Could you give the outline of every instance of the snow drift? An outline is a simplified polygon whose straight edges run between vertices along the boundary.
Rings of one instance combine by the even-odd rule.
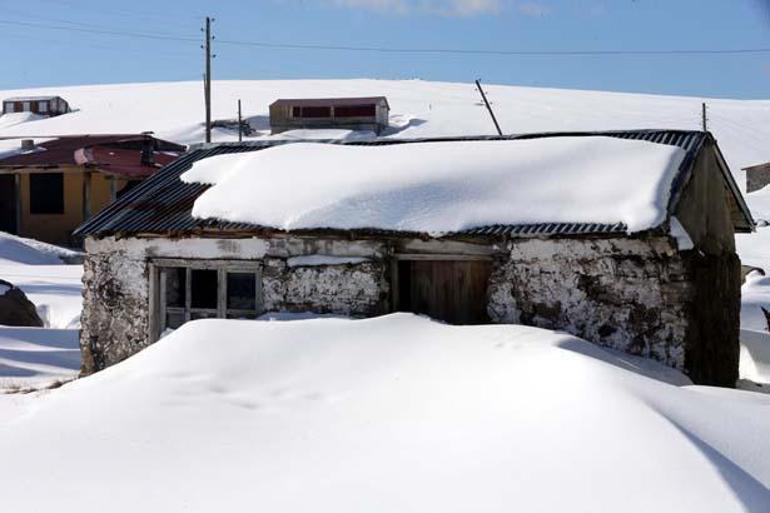
[[[632,372],[635,366],[654,373],[655,364],[609,353],[568,335],[520,326],[453,327],[404,313],[358,321],[333,319],[275,322],[209,320],[192,322],[126,362],[57,390],[37,400],[34,408],[0,426],[0,476],[4,508],[13,511],[105,511],[187,511],[378,512],[439,511],[443,513],[532,511],[545,512],[760,512],[770,503],[770,396],[693,387],[678,387]]]
[[[624,223],[632,233],[657,226],[664,221],[672,182],[685,153],[678,147],[610,137],[590,136],[501,141],[428,142],[378,146],[347,146],[311,143],[288,144],[253,152],[220,155],[198,161],[181,177],[183,181],[215,184],[194,201],[193,216],[249,223],[289,230],[305,228],[368,228],[435,233],[443,233],[496,224],[520,224],[553,222]]]

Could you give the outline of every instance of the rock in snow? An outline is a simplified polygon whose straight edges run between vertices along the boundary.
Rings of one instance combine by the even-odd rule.
[[[770,501],[770,398],[761,394],[669,384],[640,374],[657,374],[657,364],[615,355],[568,335],[524,326],[448,326],[405,313],[364,320],[323,319],[285,322],[203,320],[191,322],[131,359],[36,399],[34,408],[0,426],[2,508],[12,511],[175,511],[388,512],[593,512],[719,513],[765,511]]]
[[[38,315],[35,306],[27,297],[23,291],[7,281],[0,279],[0,325],[13,326],[20,326],[43,327],[43,322]]]

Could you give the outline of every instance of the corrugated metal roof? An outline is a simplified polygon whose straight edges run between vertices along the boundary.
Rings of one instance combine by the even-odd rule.
[[[80,236],[97,236],[143,234],[165,234],[176,235],[208,231],[261,231],[267,228],[243,223],[231,223],[208,219],[196,219],[191,216],[192,203],[210,186],[203,184],[188,184],[181,181],[178,176],[191,168],[194,162],[217,154],[257,151],[271,146],[301,142],[294,140],[256,141],[201,145],[163,169],[79,227],[75,233]],[[361,141],[312,141],[347,145],[366,146],[456,141],[491,140],[509,140],[572,136],[606,136],[646,141],[677,146],[687,151],[674,187],[677,191],[687,178],[682,171],[690,169],[701,147],[710,135],[702,132],[671,130],[634,130],[629,131],[544,133],[503,136],[447,137],[412,139],[376,139]],[[624,233],[626,228],[623,224],[562,223],[502,225],[478,227],[453,234],[465,236],[516,236],[583,235]],[[375,230],[357,230],[356,233],[381,233]]]

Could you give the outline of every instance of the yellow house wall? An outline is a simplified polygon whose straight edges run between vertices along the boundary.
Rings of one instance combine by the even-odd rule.
[[[64,210],[63,214],[31,214],[30,209],[30,181],[28,172],[21,172],[21,214],[19,232],[21,236],[63,245],[72,245],[76,243],[71,236],[72,231],[84,221],[83,214],[83,183],[84,177],[83,168],[74,166],[64,168],[45,170],[46,173],[63,172]],[[110,179],[97,171],[91,171],[91,215],[96,213],[110,202]],[[118,191],[126,184],[126,180],[118,180],[116,186]]]

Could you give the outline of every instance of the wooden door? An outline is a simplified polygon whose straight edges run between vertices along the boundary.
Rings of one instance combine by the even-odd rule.
[[[480,324],[488,322],[488,317],[486,312],[487,300],[486,294],[491,265],[489,261],[467,260],[448,261],[416,260],[399,262],[399,293],[398,309],[426,315],[453,324]]]

